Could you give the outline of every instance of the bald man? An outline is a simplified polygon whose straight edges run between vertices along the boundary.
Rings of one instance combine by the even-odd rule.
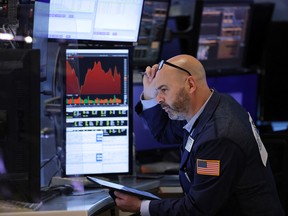
[[[284,215],[278,196],[268,160],[268,155],[259,136],[251,117],[232,97],[218,92],[207,85],[205,70],[199,61],[190,55],[178,55],[166,61],[162,60],[159,64],[146,68],[146,72],[143,78],[143,91],[140,102],[136,105],[136,111],[146,122],[156,140],[163,143],[179,143],[181,147],[181,161],[179,169],[179,179],[184,192],[183,197],[158,200],[141,200],[136,197],[115,191],[115,202],[119,209],[130,212],[141,212],[141,216],[150,215],[162,215],[220,216],[236,216],[240,215],[263,216],[280,216]]]

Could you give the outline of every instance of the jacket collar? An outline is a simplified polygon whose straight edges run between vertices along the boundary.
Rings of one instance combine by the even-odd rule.
[[[194,131],[190,135],[194,141],[195,142],[197,138],[198,135],[200,134],[204,127],[212,116],[216,109],[220,101],[220,95],[215,89],[214,92],[205,107],[203,111],[196,121],[194,127]],[[188,157],[189,159],[190,152],[188,152],[185,148],[186,143],[183,143],[184,146],[183,147],[184,152],[183,153],[180,165],[180,169],[184,167],[186,164]]]
[[[220,99],[220,93],[215,90],[214,91],[214,92],[209,100],[200,116],[199,115],[197,126],[196,126],[193,134],[192,137],[196,137],[202,130],[215,111],[219,103]]]

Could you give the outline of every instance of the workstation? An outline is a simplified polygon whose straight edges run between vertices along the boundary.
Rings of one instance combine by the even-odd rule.
[[[119,210],[108,190],[86,179],[88,175],[129,187],[149,192],[161,198],[182,196],[183,192],[178,176],[181,159],[179,144],[164,144],[156,141],[140,116],[134,111],[143,91],[143,73],[147,67],[180,54],[186,54],[194,56],[202,63],[206,71],[208,86],[231,96],[249,112],[258,129],[263,142],[267,149],[279,196],[283,209],[287,210],[288,190],[286,183],[288,170],[288,102],[285,97],[287,74],[287,36],[288,18],[286,13],[288,5],[285,1],[237,0],[216,1],[196,0],[191,1],[179,0],[96,1],[92,0],[73,1],[41,0],[2,0],[0,4],[0,122],[0,215],[83,215],[87,216],[104,215],[134,215]]]

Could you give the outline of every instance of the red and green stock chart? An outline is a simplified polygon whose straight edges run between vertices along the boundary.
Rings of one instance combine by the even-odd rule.
[[[126,89],[125,81],[126,79],[124,71],[127,70],[124,57],[106,57],[84,56],[78,55],[68,57],[66,61],[66,105],[106,105],[119,104],[126,103],[124,97]]]
[[[129,77],[129,49],[91,49],[66,49],[66,70],[65,83],[66,83],[65,112],[65,175],[79,175],[116,173],[127,173],[129,170],[129,154],[131,146],[130,136],[131,132],[130,128],[130,124]]]

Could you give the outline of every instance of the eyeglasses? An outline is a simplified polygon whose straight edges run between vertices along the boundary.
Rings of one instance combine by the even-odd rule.
[[[164,64],[168,65],[177,69],[179,69],[189,74],[189,76],[192,76],[192,73],[185,69],[181,67],[171,63],[164,60],[161,60],[159,64],[158,65],[158,71],[161,70]]]

